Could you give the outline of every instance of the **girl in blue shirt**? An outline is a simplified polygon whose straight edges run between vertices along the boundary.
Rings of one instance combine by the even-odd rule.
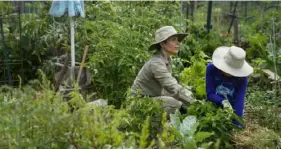
[[[230,47],[220,47],[215,50],[212,57],[212,63],[207,64],[206,73],[206,85],[207,99],[215,104],[224,108],[232,108],[237,115],[241,117],[243,116],[244,104],[244,99],[246,91],[248,80],[247,76],[253,72],[253,68],[245,61],[246,54],[243,49],[235,46]]]

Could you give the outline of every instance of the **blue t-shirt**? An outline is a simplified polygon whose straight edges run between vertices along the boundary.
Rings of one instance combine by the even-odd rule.
[[[248,81],[247,77],[228,77],[222,74],[222,72],[218,69],[211,63],[210,62],[207,66],[206,71],[206,84],[207,100],[211,101],[219,106],[221,106],[224,99],[229,100],[234,111],[238,116],[243,116],[244,104],[244,99]]]

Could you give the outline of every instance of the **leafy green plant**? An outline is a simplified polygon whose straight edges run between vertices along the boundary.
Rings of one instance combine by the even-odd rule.
[[[212,142],[202,142],[206,139],[212,136],[213,134],[214,133],[199,131],[200,132],[196,132],[199,125],[195,116],[186,116],[181,123],[179,115],[178,110],[175,114],[171,114],[171,123],[174,129],[175,128],[177,131],[176,139],[177,137],[180,141],[182,148],[187,149],[193,149],[202,148],[206,149],[209,148],[212,144]]]
[[[126,117],[123,121],[123,125],[121,127],[122,130],[139,133],[142,132],[143,126],[145,119],[148,123],[149,135],[148,139],[150,140],[152,139],[156,139],[158,134],[162,131],[162,115],[164,112],[164,110],[162,106],[162,102],[159,100],[148,98],[130,98],[132,99],[127,99],[125,106],[126,106],[126,110],[130,117]]]
[[[184,69],[181,73],[181,77],[180,77],[182,85],[183,84],[188,85],[193,87],[192,91],[193,90],[196,97],[200,99],[204,99],[206,96],[205,78],[206,68],[206,63],[207,61],[202,58],[208,57],[202,52],[199,53],[199,54],[192,57],[191,60],[192,63],[190,67]]]
[[[250,48],[247,49],[247,56],[249,59],[258,58],[258,57],[262,58],[266,58],[268,54],[266,50],[266,42],[268,41],[268,37],[264,35],[258,33],[256,34],[251,36],[246,39],[248,39],[250,44]]]
[[[206,55],[211,56],[213,52],[217,47],[225,45],[231,45],[232,41],[232,39],[231,34],[226,34],[220,33],[215,30],[212,30],[208,33],[204,26],[198,23],[190,22],[186,29],[186,30],[190,35],[182,42],[183,46],[179,54],[180,57],[187,60],[191,58],[191,56],[196,55],[196,53],[201,52],[207,53],[206,54]],[[188,67],[188,64],[184,65]]]
[[[175,132],[176,130],[172,128],[170,124],[168,123],[167,122],[167,117],[166,113],[163,113],[162,115],[162,119],[161,123],[163,127],[163,129],[159,135],[157,135],[158,140],[157,143],[158,141],[158,146],[160,149],[171,148],[176,148],[180,147],[179,142],[178,138],[177,140],[176,138],[176,134]]]
[[[131,134],[122,133],[119,129],[119,125],[122,123],[121,119],[126,115],[125,110],[117,110],[112,107],[101,108],[93,105],[85,104],[81,96],[78,92],[73,92],[71,102],[67,103],[59,94],[54,94],[53,90],[50,87],[50,83],[46,78],[43,74],[38,89],[34,89],[30,86],[25,86],[18,89],[13,89],[12,92],[1,92],[0,104],[1,106],[0,113],[1,117],[0,128],[0,138],[5,140],[5,142],[0,141],[1,147],[10,148],[67,148],[71,146],[77,148],[87,148],[91,147],[96,148],[102,148],[109,145],[113,147],[118,147],[129,138]],[[77,107],[72,113],[70,110],[70,105]]]
[[[242,120],[238,116],[227,109],[223,109],[219,108],[215,105],[212,103],[208,101],[199,101],[201,102],[196,102],[192,104],[188,107],[188,115],[192,115],[196,116],[199,124],[198,127],[198,131],[209,131],[214,132],[212,138],[208,138],[209,141],[216,142],[214,145],[218,143],[220,148],[231,148],[232,146],[230,142],[232,132],[238,128],[233,122],[233,120],[236,120],[242,123]],[[180,118],[183,119],[185,115],[184,115]]]
[[[268,79],[264,74],[262,70],[265,69],[265,62],[267,62],[263,59],[261,58],[257,58],[252,60],[252,66],[254,69],[254,70],[253,74],[249,76],[249,83],[253,84],[257,84],[261,86],[264,86],[266,88],[272,85],[269,85]]]

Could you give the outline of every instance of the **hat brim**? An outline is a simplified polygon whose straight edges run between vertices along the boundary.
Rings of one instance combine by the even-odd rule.
[[[233,76],[238,77],[244,77],[249,76],[252,72],[253,74],[253,68],[245,61],[244,60],[244,65],[240,68],[237,69],[237,68],[230,67],[224,60],[224,55],[229,51],[230,47],[222,46],[224,47],[220,47],[215,50],[212,57],[212,61],[215,67],[216,67],[222,71],[227,73]]]
[[[148,49],[149,51],[157,49],[158,44],[162,42],[163,41],[167,40],[169,37],[173,36],[177,36],[178,37],[178,41],[180,42],[189,34],[185,33],[176,33],[178,34],[174,34],[160,41],[154,43],[150,45],[150,47]]]

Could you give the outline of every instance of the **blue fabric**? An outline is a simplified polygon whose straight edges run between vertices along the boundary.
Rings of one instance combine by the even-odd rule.
[[[54,0],[51,6],[50,11],[50,15],[57,17],[60,17],[67,14],[67,15],[71,17],[76,16],[78,16],[85,17],[84,6],[84,1],[80,0],[68,0],[64,1],[60,0]]]
[[[228,99],[235,113],[239,116],[243,116],[244,106],[244,99],[246,91],[248,81],[248,77],[230,77],[224,76],[220,70],[215,67],[212,63],[207,64],[206,73],[206,84],[207,100],[211,101],[217,105],[222,107],[222,101],[226,99],[227,101]],[[237,122],[234,123],[238,124]]]

